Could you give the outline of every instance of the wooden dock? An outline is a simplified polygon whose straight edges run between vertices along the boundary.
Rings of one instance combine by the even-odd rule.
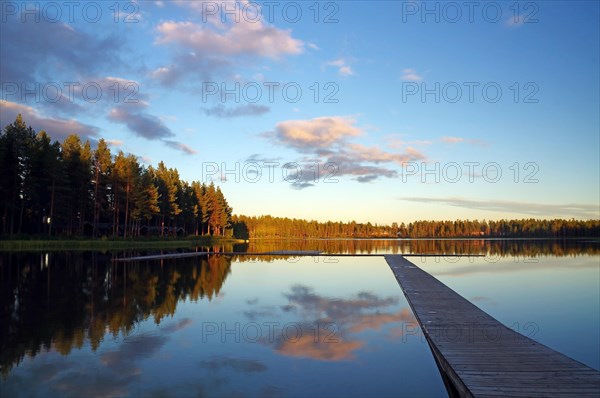
[[[429,274],[399,255],[386,255],[385,258],[401,287],[426,338],[451,396],[474,397],[500,396],[511,397],[600,396],[600,372],[516,332],[502,324]],[[571,339],[577,336],[564,336]]]

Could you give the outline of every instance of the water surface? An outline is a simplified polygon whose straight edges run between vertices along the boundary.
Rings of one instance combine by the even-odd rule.
[[[17,299],[11,302],[9,293],[3,296],[2,357],[2,391],[9,396],[199,396],[445,396],[445,390],[427,344],[419,337],[418,327],[403,295],[383,258],[333,258],[313,257],[244,261],[214,254],[209,257],[133,263],[112,263],[104,256],[88,253],[81,255],[22,255],[6,267],[4,275]]]
[[[257,252],[280,250],[319,250],[333,255],[309,257],[234,255],[212,254],[206,257],[115,263],[110,258],[145,252],[117,253],[73,252],[0,254],[0,389],[3,396],[441,396],[447,395],[429,349],[397,282],[382,257],[336,257],[334,253],[351,254],[420,253],[447,253],[444,257],[412,257],[408,258],[506,325],[596,369],[600,368],[600,244],[591,241],[421,240],[336,240],[259,241],[236,247],[210,248],[217,251],[251,250]],[[451,257],[460,253],[484,254],[484,257]]]

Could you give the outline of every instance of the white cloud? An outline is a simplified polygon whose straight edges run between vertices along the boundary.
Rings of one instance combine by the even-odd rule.
[[[346,61],[342,58],[339,59],[330,61],[327,62],[327,65],[333,66],[340,67],[344,66],[346,62],[344,62]]]
[[[401,79],[405,81],[410,81],[414,82],[421,81],[423,77],[419,75],[415,69],[407,68],[402,70],[402,74],[403,72]]]
[[[340,75],[345,77],[354,75],[354,72],[352,68],[348,64],[347,60],[343,58],[339,58],[331,61],[329,61],[325,64],[328,66],[332,66],[338,68],[338,72]]]
[[[345,76],[350,76],[355,74],[350,66],[344,66],[339,69],[339,71],[340,75]]]

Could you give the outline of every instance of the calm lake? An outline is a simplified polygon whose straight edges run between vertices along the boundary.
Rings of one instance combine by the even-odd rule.
[[[292,241],[253,241],[249,244],[211,248],[210,256],[114,264],[111,258],[159,253],[155,251],[102,253],[94,252],[0,253],[0,394],[5,397],[58,396],[273,396],[447,396],[446,391],[430,350],[394,277],[383,257],[339,257],[334,254],[448,254],[440,257],[408,257],[412,261],[506,325],[597,370],[600,366],[600,243],[587,240],[550,241],[540,240],[300,240]],[[260,252],[280,250],[318,250],[332,255],[315,257],[226,255],[217,252],[245,251]],[[452,254],[484,254],[484,257],[457,257]]]

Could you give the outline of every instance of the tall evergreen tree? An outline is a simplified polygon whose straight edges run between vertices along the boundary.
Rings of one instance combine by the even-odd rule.
[[[110,170],[112,163],[112,158],[110,150],[105,140],[101,138],[93,154],[93,184],[94,188],[93,203],[93,232],[95,236],[98,222],[102,219],[107,216],[109,209],[109,186]]]
[[[79,136],[73,134],[66,137],[62,144],[62,156],[67,177],[68,191],[65,205],[67,210],[67,229],[70,236],[76,233],[82,234],[83,230],[83,226],[86,216],[86,211],[89,205],[91,196],[91,148],[88,140],[82,145]]]

